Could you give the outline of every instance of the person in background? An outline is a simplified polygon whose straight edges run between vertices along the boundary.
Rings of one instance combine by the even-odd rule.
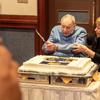
[[[42,47],[42,49],[45,55],[46,54],[50,54],[56,56],[62,56],[67,57],[72,56],[70,57],[76,56],[81,57],[79,56],[84,56],[84,55],[80,53],[76,54],[77,53],[73,52],[73,47],[72,49],[73,44],[78,43],[85,45],[86,43],[86,37],[87,33],[85,29],[76,25],[75,17],[69,14],[65,15],[61,18],[60,25],[58,25],[54,27],[53,28],[51,31],[51,33],[48,39],[44,44]]]
[[[0,47],[0,100],[22,100],[21,97],[21,92],[19,87],[18,78],[17,72],[18,64],[12,59],[11,54],[5,46],[1,44]]]
[[[89,56],[88,57],[92,58],[92,59],[95,63],[100,64],[100,18],[99,16],[96,20],[96,23],[95,34],[90,35],[87,39],[87,43],[90,45],[91,44],[92,45],[92,49],[88,48],[88,47],[81,44],[76,44],[73,46],[74,50],[72,51],[79,53],[80,52],[85,54]]]

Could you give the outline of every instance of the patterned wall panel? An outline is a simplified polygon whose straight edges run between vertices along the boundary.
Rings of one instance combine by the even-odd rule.
[[[33,30],[19,29],[0,29],[0,35],[3,39],[4,43],[12,53],[15,60],[16,60],[21,64],[25,61],[29,59],[34,56],[34,34]]]

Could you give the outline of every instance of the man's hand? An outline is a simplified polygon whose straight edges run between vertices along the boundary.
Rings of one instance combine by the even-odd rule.
[[[57,46],[53,43],[49,41],[47,41],[46,44],[46,49],[49,51],[56,51],[57,50]]]
[[[84,51],[87,47],[84,45],[78,44],[74,44],[72,48],[73,48],[73,52],[78,53],[79,53],[83,52],[84,54]]]

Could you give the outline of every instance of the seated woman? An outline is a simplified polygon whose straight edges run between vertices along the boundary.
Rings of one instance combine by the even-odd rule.
[[[85,54],[89,56],[88,57],[92,58],[92,59],[95,63],[100,64],[100,18],[99,16],[96,20],[96,24],[95,33],[94,35],[93,33],[91,37],[88,37],[87,42],[92,44],[92,50],[87,47],[87,46],[79,44],[75,44],[73,47],[73,48],[77,48],[72,51],[77,53],[80,52]]]

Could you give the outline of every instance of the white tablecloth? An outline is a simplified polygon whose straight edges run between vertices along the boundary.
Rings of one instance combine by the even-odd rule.
[[[20,84],[23,96],[23,100],[100,100],[100,81],[96,81],[98,82],[93,82],[87,87],[82,87],[68,86],[64,86],[50,85],[40,84],[26,83],[22,83]]]

